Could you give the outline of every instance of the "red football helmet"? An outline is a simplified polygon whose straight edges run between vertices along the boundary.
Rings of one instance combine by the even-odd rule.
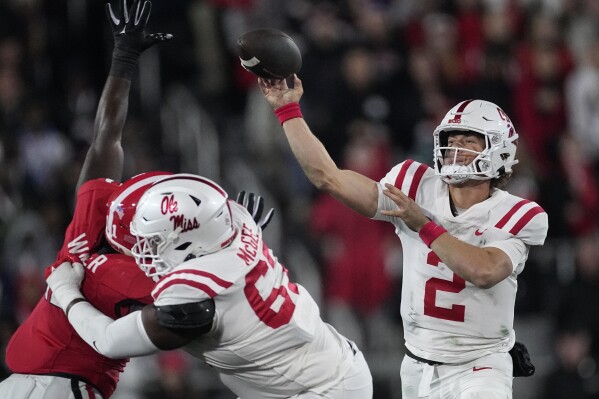
[[[108,241],[114,249],[123,254],[131,256],[131,248],[136,242],[136,238],[130,233],[130,225],[136,210],[138,201],[147,189],[155,182],[167,176],[172,175],[172,172],[157,171],[153,172],[148,172],[139,174],[122,183],[112,194],[109,198],[107,205],[108,209],[106,221],[105,236]]]

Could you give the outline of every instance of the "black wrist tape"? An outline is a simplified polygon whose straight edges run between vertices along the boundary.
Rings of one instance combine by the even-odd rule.
[[[84,298],[76,298],[70,302],[67,306],[66,310],[65,311],[65,315],[68,317],[69,312],[74,305],[80,302],[86,302],[86,299]]]
[[[131,80],[137,64],[138,60],[140,56],[140,52],[134,50],[115,47],[113,51],[112,62],[111,68],[109,74],[110,76],[123,78]]]

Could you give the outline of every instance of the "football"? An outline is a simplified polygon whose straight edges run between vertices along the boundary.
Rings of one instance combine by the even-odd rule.
[[[237,45],[238,54],[243,68],[256,75],[263,78],[280,80],[286,78],[300,70],[302,63],[302,59],[300,51],[298,47],[291,37],[281,31],[274,29],[257,29],[243,34],[238,38]]]

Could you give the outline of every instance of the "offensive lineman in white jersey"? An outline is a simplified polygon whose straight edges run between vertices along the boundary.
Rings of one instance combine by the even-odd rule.
[[[242,399],[289,398],[367,399],[373,395],[372,378],[363,355],[358,348],[321,319],[317,304],[303,287],[290,281],[287,271],[262,240],[262,231],[244,206],[228,199],[225,191],[214,182],[196,175],[178,174],[162,179],[148,189],[139,201],[131,226],[131,233],[137,237],[137,244],[131,249],[140,268],[149,276],[161,276],[152,293],[154,304],[115,321],[101,313],[83,298],[79,290],[81,264],[64,263],[50,275],[48,283],[61,307],[80,336],[100,353],[111,358],[133,357],[181,347],[217,370],[224,384]]]
[[[472,100],[460,102],[448,112],[434,132],[434,169],[411,160],[399,163],[379,183],[352,171],[339,169],[304,120],[298,103],[303,93],[302,81],[295,75],[292,89],[284,81],[259,80],[260,88],[282,125],[292,150],[304,172],[314,185],[365,216],[393,223],[404,250],[401,314],[403,321],[406,351],[401,370],[403,398],[460,399],[472,398],[485,399],[512,398],[512,376],[530,375],[534,370],[522,345],[515,342],[513,322],[518,273],[522,272],[531,245],[543,245],[548,229],[547,214],[535,203],[512,195],[498,188],[512,174],[518,137],[510,119],[497,105],[486,101]]]

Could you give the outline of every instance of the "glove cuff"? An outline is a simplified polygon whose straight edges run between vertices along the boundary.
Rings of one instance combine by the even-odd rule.
[[[108,76],[123,78],[131,81],[141,52],[134,50],[115,47],[113,51],[111,68]]]

